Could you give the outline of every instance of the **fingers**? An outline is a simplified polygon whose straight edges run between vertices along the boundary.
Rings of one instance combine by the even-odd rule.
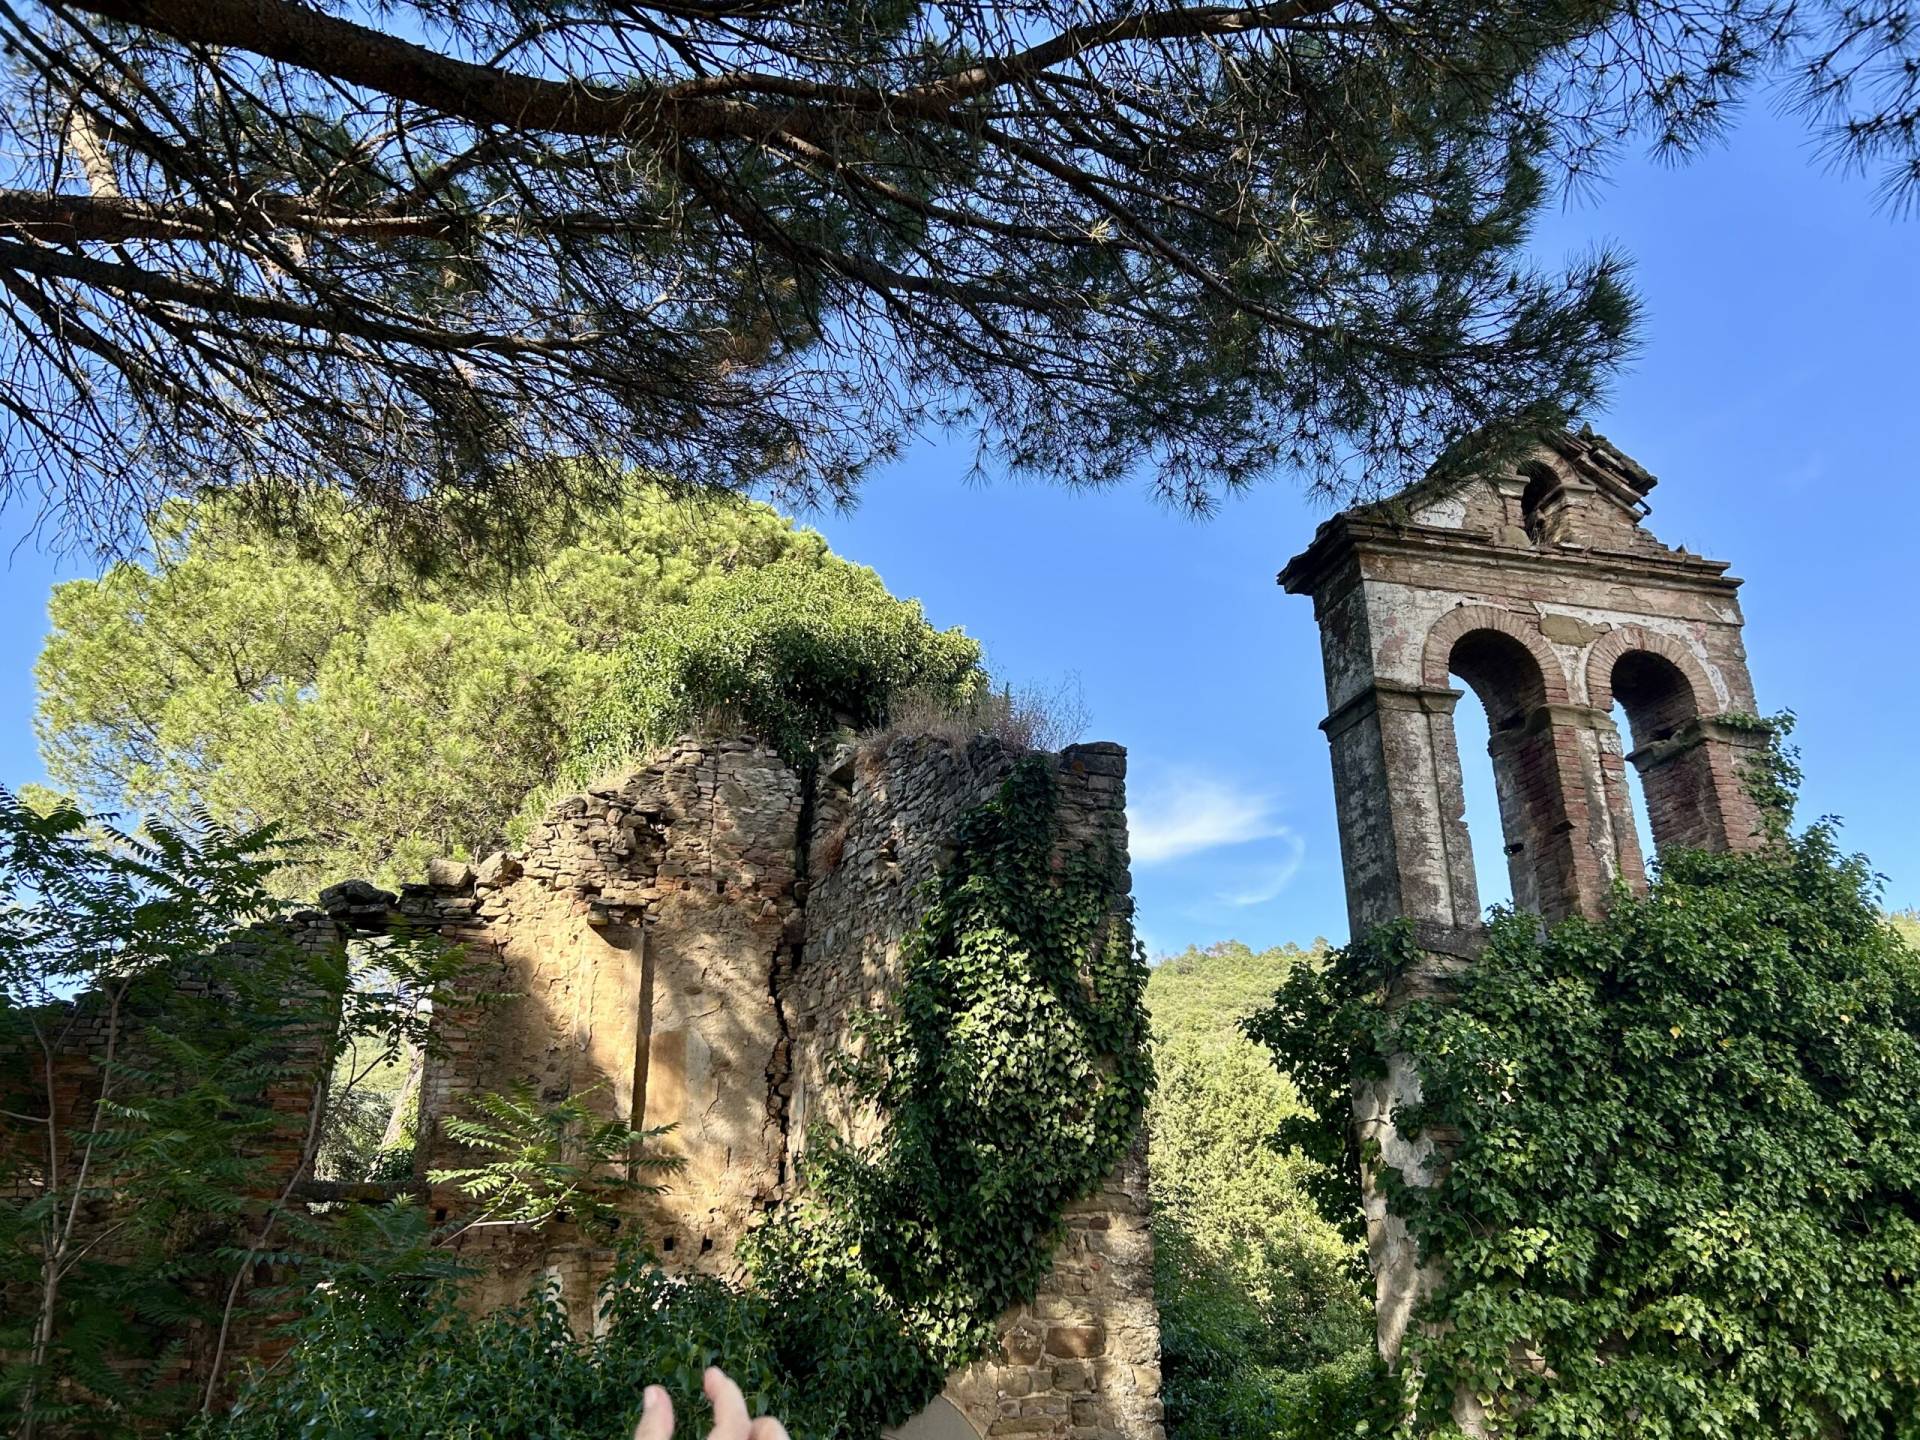
[[[643,1393],[643,1413],[634,1433],[634,1440],[671,1440],[675,1423],[672,1403],[667,1391],[660,1385],[647,1386]]]
[[[790,1440],[781,1421],[770,1415],[755,1418],[751,1423],[747,1433],[747,1440]]]
[[[710,1367],[705,1371],[703,1389],[712,1406],[715,1421],[708,1440],[750,1440],[749,1414],[743,1395],[737,1384],[717,1367]]]

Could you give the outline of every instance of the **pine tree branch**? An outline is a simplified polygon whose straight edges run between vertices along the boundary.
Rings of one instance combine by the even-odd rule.
[[[776,133],[810,136],[835,117],[943,116],[963,103],[1087,53],[1130,43],[1160,43],[1292,28],[1305,18],[1335,10],[1343,0],[1302,0],[1271,6],[1175,8],[1072,27],[1018,52],[973,65],[945,79],[895,92],[750,72],[694,79],[672,86],[609,87],[578,81],[555,81],[460,59],[290,0],[76,0],[73,8],[163,33],[190,43],[242,50],[473,123],[562,135],[666,144],[690,140],[761,139]],[[795,107],[774,107],[717,98],[739,91],[792,100]]]

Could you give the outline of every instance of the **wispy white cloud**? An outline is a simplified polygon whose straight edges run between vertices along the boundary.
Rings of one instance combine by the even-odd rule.
[[[1187,774],[1167,781],[1127,808],[1131,859],[1138,865],[1151,866],[1210,849],[1262,839],[1286,832],[1273,818],[1274,799],[1209,777]]]
[[[1279,861],[1251,875],[1238,888],[1216,895],[1220,903],[1236,907],[1249,907],[1268,903],[1283,893],[1300,869],[1305,853],[1305,842],[1297,833],[1283,828],[1275,832],[1286,854]]]

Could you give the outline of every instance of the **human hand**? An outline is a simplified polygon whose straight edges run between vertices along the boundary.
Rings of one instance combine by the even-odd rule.
[[[771,1415],[750,1419],[744,1397],[738,1385],[718,1367],[708,1367],[704,1374],[703,1388],[713,1410],[714,1422],[706,1440],[790,1440],[782,1422]],[[643,1413],[635,1431],[634,1440],[672,1440],[676,1420],[671,1400],[663,1386],[647,1386],[643,1393]]]

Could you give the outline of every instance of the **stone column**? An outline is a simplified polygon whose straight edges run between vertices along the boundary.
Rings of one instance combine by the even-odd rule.
[[[1440,991],[1478,947],[1481,930],[1453,714],[1462,691],[1377,680],[1335,710],[1322,725],[1331,745],[1351,922],[1357,938],[1379,922],[1412,919],[1423,956],[1388,1001],[1394,1007]],[[1367,1160],[1361,1176],[1370,1266],[1375,1279],[1378,1348],[1390,1362],[1397,1359],[1411,1315],[1439,1281],[1438,1268],[1421,1263],[1415,1243],[1378,1182],[1383,1167],[1398,1169],[1413,1183],[1431,1183],[1445,1157],[1445,1136],[1410,1141],[1396,1129],[1395,1109],[1420,1100],[1420,1078],[1408,1057],[1394,1056],[1385,1077],[1354,1085],[1353,1120]]]

